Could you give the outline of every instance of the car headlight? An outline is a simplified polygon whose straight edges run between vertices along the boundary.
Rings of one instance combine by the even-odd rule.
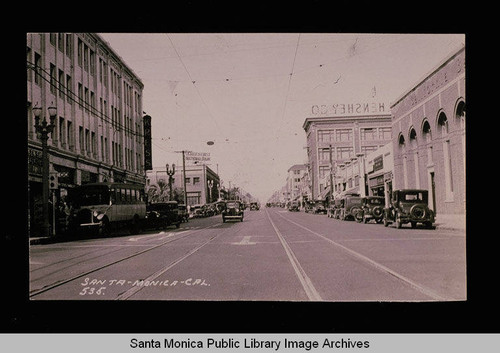
[[[94,211],[93,213],[93,217],[97,219],[99,221],[101,221],[103,219],[104,215],[105,214],[98,211]]]

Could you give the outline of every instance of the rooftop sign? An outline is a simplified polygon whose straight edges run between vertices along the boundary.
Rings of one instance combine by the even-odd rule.
[[[370,103],[367,102],[363,103],[339,103],[319,105],[312,105],[311,112],[313,116],[336,116],[378,114],[388,114],[390,113],[388,104],[381,102],[374,102]]]

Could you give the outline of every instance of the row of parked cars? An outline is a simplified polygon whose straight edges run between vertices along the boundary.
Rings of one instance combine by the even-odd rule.
[[[156,229],[160,228],[164,229],[170,226],[174,226],[179,229],[181,223],[188,222],[189,216],[186,205],[180,204],[176,201],[166,201],[168,202],[151,203],[146,206],[146,211],[145,224],[146,228],[154,228]]]
[[[401,228],[403,224],[410,223],[412,228],[420,224],[427,228],[434,228],[435,218],[435,212],[428,207],[428,191],[420,189],[403,189],[399,190],[394,190],[391,195],[391,199],[386,207],[385,197],[377,196],[370,196],[362,197],[358,194],[347,194],[342,197],[335,199],[333,203],[323,211],[322,209],[314,206],[310,212],[317,213],[326,213],[328,217],[343,220],[353,220],[359,222],[367,223],[371,221],[378,223],[383,223],[386,227],[390,224],[394,223],[397,228]],[[306,212],[308,212],[307,205]]]

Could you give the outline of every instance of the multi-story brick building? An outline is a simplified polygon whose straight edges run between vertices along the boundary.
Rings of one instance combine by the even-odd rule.
[[[140,79],[100,35],[89,33],[29,33],[27,37],[27,112],[28,176],[30,233],[36,233],[41,221],[40,209],[42,200],[41,149],[41,140],[35,130],[35,122],[32,107],[42,107],[42,115],[48,119],[47,107],[55,107],[57,111],[54,131],[49,135],[48,144],[49,166],[51,172],[57,172],[59,180],[59,188],[55,190],[56,202],[64,198],[71,188],[88,182],[111,181],[145,184],[144,157],[144,143],[142,98],[144,86]]]
[[[348,164],[362,154],[366,155],[387,144],[392,139],[391,126],[391,117],[388,103],[370,102],[368,103],[356,103],[313,106],[311,113],[316,116],[306,118],[302,128],[306,131],[308,162],[308,171],[311,181],[312,200],[325,200],[329,193],[330,156],[333,164]]]
[[[438,214],[465,214],[465,208],[465,61],[465,48],[461,47],[446,58],[432,71],[392,103],[391,107],[392,115],[394,170],[394,189],[407,188],[420,188],[429,190],[430,205]]]

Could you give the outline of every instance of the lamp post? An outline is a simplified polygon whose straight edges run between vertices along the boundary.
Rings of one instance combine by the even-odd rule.
[[[57,107],[50,106],[48,109],[50,119],[50,123],[47,122],[45,115],[43,117],[43,121],[40,122],[42,112],[42,108],[38,107],[33,107],[32,109],[35,119],[35,131],[40,134],[42,145],[42,209],[43,221],[42,230],[43,236],[48,237],[50,234],[49,211],[48,207],[49,185],[49,163],[47,142],[49,133],[52,134],[55,126],[55,121],[57,113]]]
[[[168,181],[169,187],[169,201],[172,201],[173,197],[173,192],[172,188],[173,176],[175,173],[175,164],[172,165],[172,169],[170,171],[169,168],[169,164],[166,164],[166,172],[169,177]]]
[[[360,179],[360,196],[365,198],[366,194],[366,185],[365,172],[364,153],[360,152],[356,154],[356,155],[358,159],[358,163]]]
[[[209,194],[209,203],[213,202],[212,201],[212,190],[214,183],[214,181],[212,180],[208,180],[207,183]]]

